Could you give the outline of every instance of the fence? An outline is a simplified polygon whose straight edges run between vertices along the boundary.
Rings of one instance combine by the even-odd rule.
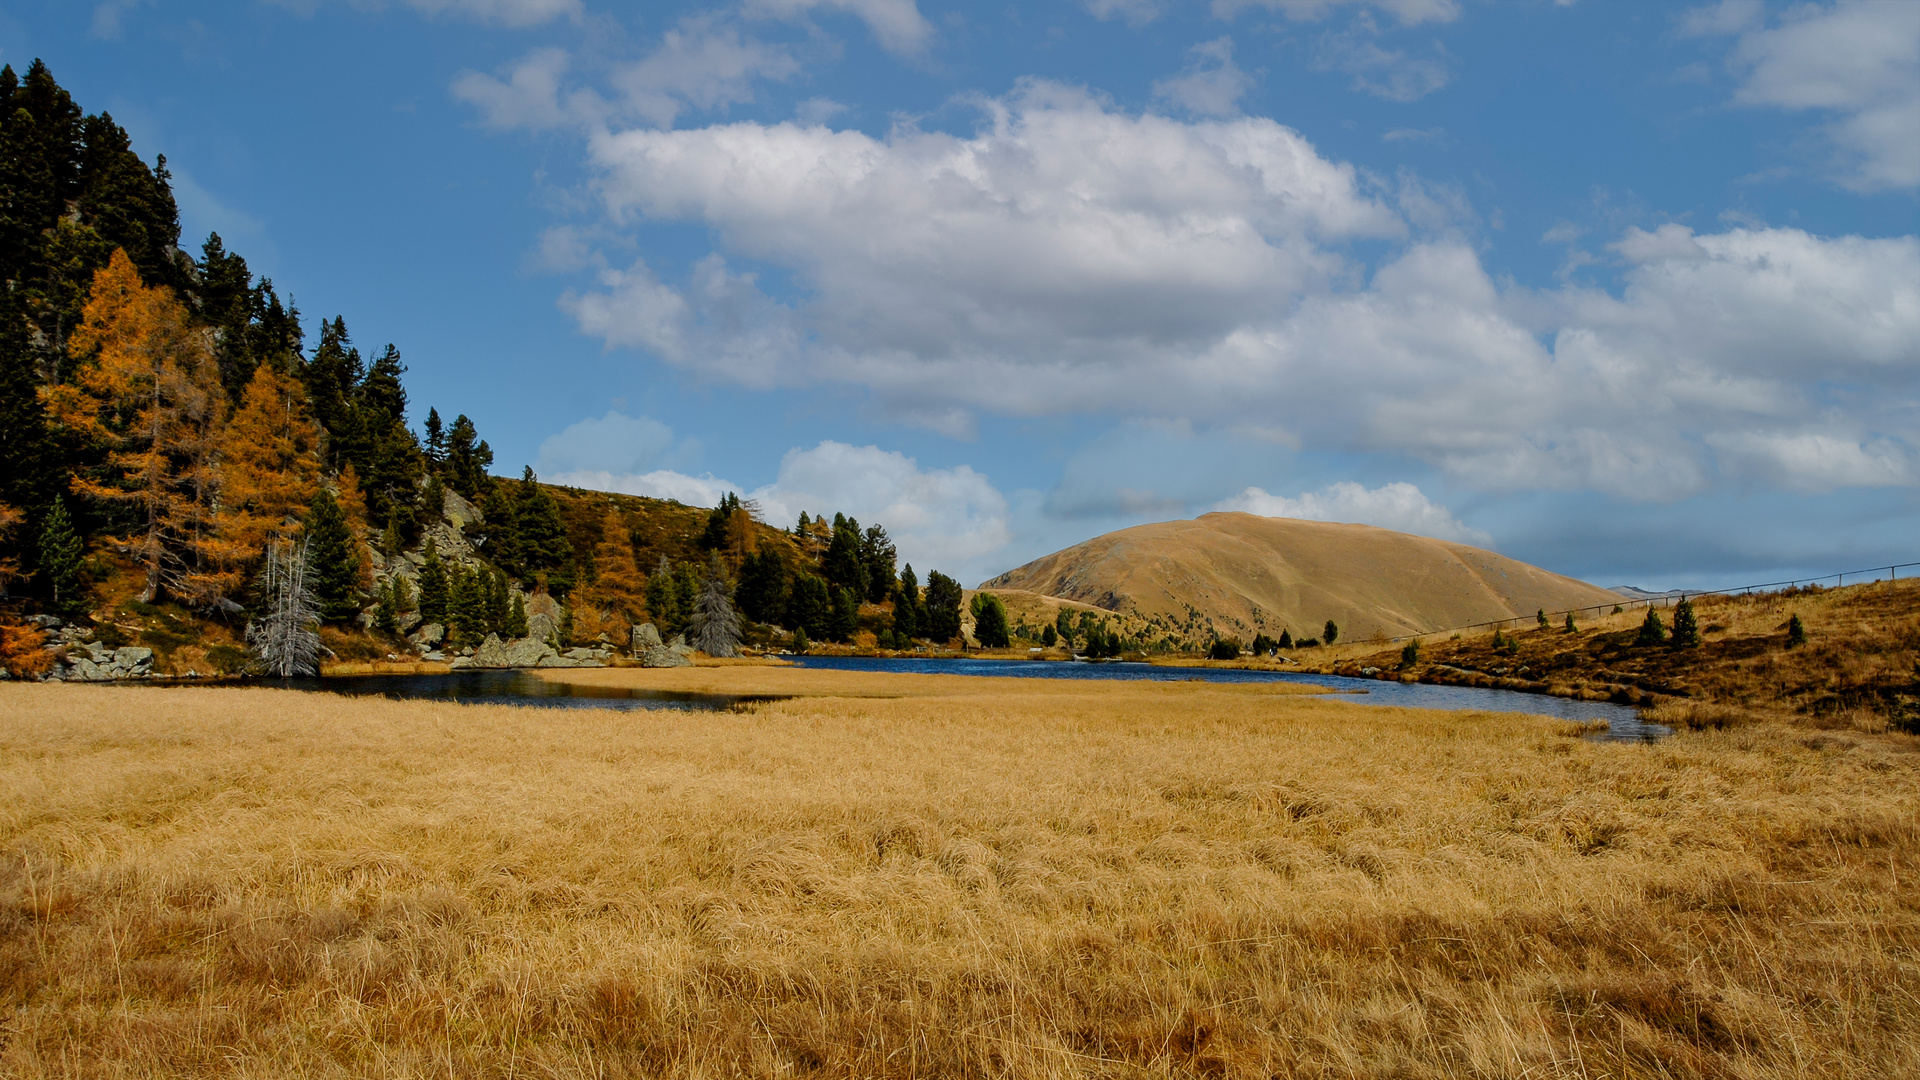
[[[1876,575],[1871,579],[1876,581],[1883,572],[1892,580],[1897,580],[1897,570],[1904,568],[1920,567],[1920,561],[1788,580],[1724,588],[1674,592],[1667,595],[1643,598],[1620,597],[1616,602],[1546,613],[1552,622],[1568,615],[1579,617],[1585,613],[1610,613],[1615,609],[1630,610],[1637,606],[1652,607],[1657,604],[1663,607],[1673,607],[1689,596],[1750,594],[1757,591],[1817,584],[1830,580],[1841,586],[1848,576]],[[1521,616],[1453,627],[1419,634],[1404,635],[1388,639],[1389,643],[1491,628],[1505,628],[1512,624],[1525,622],[1527,617]]]

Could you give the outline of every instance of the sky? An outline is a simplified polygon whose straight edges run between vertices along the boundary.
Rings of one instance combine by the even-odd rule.
[[[975,582],[1111,529],[1225,509],[1378,525],[1477,545],[1607,586],[1715,588],[1920,559],[1920,2],[1666,4],[1544,0],[1090,0],[1031,3],[835,0],[620,4],[589,0],[11,0],[0,7],[0,62],[45,61],[86,110],[111,112],[147,159],[166,154],[190,251],[213,230],[316,322],[340,314],[364,353],[394,342],[407,362],[413,414],[471,415],[504,473],[710,505],[729,489],[753,498],[773,525],[836,511],[888,527],[906,561]]]

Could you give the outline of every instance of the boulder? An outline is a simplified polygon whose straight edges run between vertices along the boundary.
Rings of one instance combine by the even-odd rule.
[[[583,660],[602,659],[602,655],[598,650],[586,647],[578,647],[566,651],[563,655],[568,658],[576,660]]]
[[[507,657],[505,645],[497,635],[489,633],[472,656],[472,666],[483,668],[504,668],[512,666]]]
[[[649,621],[633,627],[631,633],[631,648],[635,655],[640,655],[645,649],[662,647],[664,644],[655,625]]]
[[[64,625],[62,620],[52,615],[39,614],[28,616],[23,620],[26,624],[34,626],[44,630],[58,630]]]
[[[410,631],[421,623],[421,617],[417,611],[407,611],[399,615],[396,621],[397,628],[403,633]]]
[[[507,644],[505,653],[511,667],[528,667],[541,666],[542,662],[554,656],[553,650],[544,640],[528,637],[514,640]]]
[[[484,519],[480,511],[462,496],[451,490],[445,490],[441,516],[457,531],[464,530],[468,525],[481,523]]]
[[[68,681],[94,682],[99,681],[110,681],[114,678],[108,667],[87,657],[71,656],[68,660],[68,669],[64,677]]]
[[[552,639],[557,635],[558,621],[545,613],[535,614],[530,613],[528,617],[528,636],[544,641]]]
[[[655,646],[638,653],[642,666],[651,668],[691,667],[693,663],[690,655],[665,646]]]
[[[409,639],[420,645],[432,646],[441,643],[445,638],[445,628],[443,624],[435,622],[422,625],[409,634]]]
[[[568,668],[605,666],[593,661],[576,659],[571,657],[547,654],[536,666],[544,668]]]
[[[423,661],[442,662],[446,660],[445,654],[437,650],[432,650],[424,653],[421,658]]]
[[[135,677],[143,677],[150,674],[154,658],[153,652],[150,648],[140,647],[123,647],[113,651],[114,666]]]

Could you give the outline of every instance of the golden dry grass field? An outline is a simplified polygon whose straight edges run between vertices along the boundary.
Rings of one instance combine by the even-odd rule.
[[[1377,709],[1253,687],[885,676],[738,667],[563,674],[669,688],[806,694],[737,713],[614,713],[391,702],[269,690],[0,685],[0,1075],[41,1076],[700,1077],[1853,1077],[1920,1075],[1920,758],[1914,737],[1755,724],[1643,745],[1594,744],[1540,717]]]

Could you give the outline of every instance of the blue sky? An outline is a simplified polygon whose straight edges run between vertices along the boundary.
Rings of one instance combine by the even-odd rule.
[[[0,12],[0,61],[46,60],[86,109],[111,111],[143,155],[168,154],[190,248],[215,229],[314,320],[340,313],[363,350],[394,342],[406,357],[415,412],[469,413],[497,451],[499,471],[699,502],[740,489],[774,519],[840,510],[889,526],[908,560],[974,581],[1112,528],[1224,508],[1380,524],[1474,543],[1607,585],[1711,587],[1920,558],[1920,3],[1654,5],[1453,0],[979,3],[843,0],[628,5],[582,0],[107,0],[97,4],[15,2]]]

